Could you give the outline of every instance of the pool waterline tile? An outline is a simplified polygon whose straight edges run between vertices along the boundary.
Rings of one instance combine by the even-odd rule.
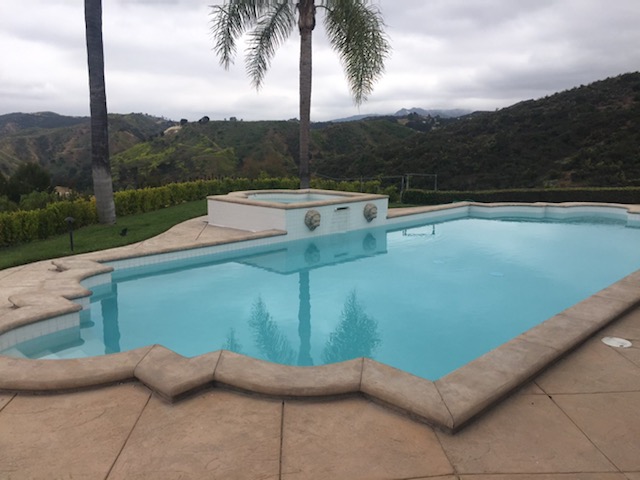
[[[19,391],[40,391],[74,389],[129,380],[136,378],[156,390],[161,397],[172,400],[200,387],[216,383],[267,395],[290,397],[326,396],[358,393],[446,431],[456,431],[601,328],[640,304],[640,272],[635,272],[619,282],[548,320],[539,329],[533,329],[435,382],[425,380],[368,359],[361,359],[320,367],[286,367],[223,351],[187,359],[159,346],[145,348],[119,354],[81,359],[49,361],[18,359],[0,356],[3,377],[0,381],[0,390]],[[205,247],[233,250],[246,240],[263,244],[281,241],[285,231],[256,232],[226,231],[217,227],[201,227],[202,218],[184,222],[192,228],[197,225],[197,239],[185,240],[184,236],[172,235],[180,226],[153,239],[146,244],[68,258],[46,274],[50,281],[57,275],[60,281],[45,282],[49,288],[54,284],[56,294],[71,298],[86,290],[79,286],[80,279],[107,272],[102,262],[123,260],[147,265],[158,261],[154,254],[170,254],[181,258],[197,254],[196,248]],[[32,285],[32,294],[14,295],[16,308],[0,318],[0,331],[16,314],[25,324],[46,317],[47,312],[55,314],[60,305],[52,300],[37,303],[48,298],[41,289],[44,282]],[[474,204],[466,202],[447,206],[420,207],[388,213],[389,224],[395,225],[435,214],[440,220],[448,214],[467,215],[471,207],[491,213],[499,204]],[[532,204],[523,207],[552,207],[556,213],[571,206],[589,207],[595,204],[574,204],[568,205]],[[636,212],[640,207],[615,205],[615,209]],[[515,207],[523,204],[508,204]]]

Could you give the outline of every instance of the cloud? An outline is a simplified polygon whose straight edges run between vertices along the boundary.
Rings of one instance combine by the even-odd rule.
[[[319,121],[363,113],[391,113],[402,107],[492,109],[504,107],[521,100],[540,97],[614,75],[637,70],[640,63],[640,28],[640,3],[636,0],[617,0],[604,8],[601,0],[538,0],[534,2],[515,2],[511,0],[378,0],[393,48],[385,73],[367,102],[358,108],[353,104],[340,63],[325,38],[321,20],[314,33],[314,66],[312,118]],[[221,67],[213,51],[208,3],[198,0],[102,0],[108,106],[111,112],[143,112],[177,119],[185,117],[194,120],[206,114],[212,118],[286,119],[298,116],[298,37],[296,33],[279,49],[260,92],[255,91],[245,73],[242,47],[234,65],[227,71]],[[0,42],[7,47],[0,58],[0,113],[50,110],[69,115],[88,115],[88,95],[83,7],[77,0],[30,0],[29,4],[8,1],[0,3]]]

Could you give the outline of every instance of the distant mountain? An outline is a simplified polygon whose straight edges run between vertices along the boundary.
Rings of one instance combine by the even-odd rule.
[[[472,113],[472,110],[462,109],[426,109],[418,108],[414,107],[409,109],[403,108],[396,112],[394,116],[404,117],[409,115],[413,113],[425,117],[432,116],[430,117],[453,118],[458,118]]]
[[[380,117],[386,115],[378,114],[360,114],[362,115],[357,115],[341,118],[335,119],[325,122],[316,122],[319,123],[325,124],[338,123],[342,123],[347,122],[358,121],[369,118],[373,118]]]
[[[67,127],[87,122],[88,117],[74,117],[64,116],[51,112],[38,112],[36,113],[13,113],[0,115],[0,137],[13,134],[34,128],[47,129]]]
[[[424,109],[415,107],[409,109],[403,108],[392,114],[368,114],[358,115],[337,119],[335,119],[324,123],[340,123],[344,122],[357,121],[370,118],[394,116],[399,117],[405,117],[413,113],[426,117],[458,118],[472,113],[472,110],[458,109]]]

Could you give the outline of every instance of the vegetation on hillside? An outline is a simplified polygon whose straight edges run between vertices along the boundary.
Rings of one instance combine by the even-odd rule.
[[[183,125],[181,129],[137,146],[113,157],[112,162],[115,183],[121,188],[137,188],[145,186],[157,186],[170,181],[185,181],[193,179],[235,175],[252,178],[260,176],[296,176],[297,170],[294,159],[298,148],[298,127],[296,121],[267,121],[257,122],[212,121],[205,123],[191,123]],[[326,123],[323,128],[317,128],[312,131],[312,168],[316,173],[321,171],[316,165],[349,165],[340,176],[368,176],[379,144],[394,142],[411,136],[414,130],[402,124],[402,119],[388,118],[337,124]]]
[[[437,173],[441,189],[473,190],[478,189],[583,186],[640,186],[640,73],[631,73],[579,87],[538,100],[529,100],[496,112],[472,114],[446,126],[423,135],[415,135],[404,141],[381,147],[382,164],[376,165],[375,172],[386,175],[408,172]]]
[[[51,174],[53,184],[72,188],[79,191],[90,190],[91,182],[90,139],[89,117],[66,117],[47,112],[34,114],[14,113],[0,116],[0,172],[6,177],[10,176],[24,163],[37,163]],[[159,135],[167,128],[175,123],[168,120],[143,114],[132,113],[124,115],[109,115],[110,143],[110,151],[114,154],[124,151],[139,143]]]
[[[582,86],[537,100],[528,100],[495,112],[478,112],[456,119],[421,116],[415,113],[400,117],[378,117],[343,123],[324,122],[312,125],[312,174],[339,178],[389,176],[417,173],[438,175],[438,188],[446,190],[471,190],[505,188],[518,188],[639,186],[640,179],[640,73],[635,72]],[[161,185],[168,182],[225,176],[259,177],[296,175],[297,121],[246,122],[233,120],[189,123],[160,135],[172,122],[153,117],[132,114],[110,116],[112,164],[116,189]],[[88,123],[65,127],[42,129],[31,124],[10,134],[2,133],[6,127],[5,116],[0,116],[0,171],[8,179],[20,164],[36,161],[51,173],[54,184],[74,187],[81,191],[89,186]]]
[[[261,174],[269,176],[289,176],[297,174],[293,157],[297,143],[297,125],[293,122],[279,122],[271,121],[259,122],[212,121],[204,123],[188,123],[148,142],[143,143],[111,158],[115,184],[121,188],[136,188],[148,186],[158,186],[171,181],[185,181],[193,179],[240,175],[255,178]]]

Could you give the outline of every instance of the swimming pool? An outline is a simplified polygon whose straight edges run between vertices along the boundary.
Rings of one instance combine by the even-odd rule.
[[[172,401],[209,388],[228,388],[280,398],[332,398],[337,395],[360,395],[453,434],[504,397],[527,383],[548,366],[573,350],[600,330],[640,308],[640,269],[634,272],[434,382],[365,357],[323,366],[295,367],[259,360],[227,350],[217,350],[194,357],[184,357],[158,344],[112,354],[91,357],[53,360],[36,360],[7,355],[13,346],[47,334],[78,328],[89,307],[89,289],[111,282],[111,275],[131,269],[151,271],[168,262],[183,261],[195,264],[206,255],[214,253],[231,258],[248,247],[280,245],[291,237],[291,232],[269,229],[255,232],[221,228],[213,225],[205,217],[184,222],[164,234],[136,245],[38,263],[2,272],[0,299],[6,303],[0,310],[0,363],[0,390],[11,391],[45,392],[84,389],[117,382],[140,381],[165,400]],[[491,219],[498,218],[572,220],[596,216],[617,221],[633,229],[640,227],[640,206],[590,203],[480,204],[471,201],[451,204],[388,210],[382,205],[381,224],[398,231],[413,225],[468,218]],[[604,252],[618,247],[605,239],[600,246]],[[104,332],[113,339],[118,339],[119,329]],[[16,274],[28,281],[23,287],[16,283]],[[311,260],[319,258],[312,249],[307,257]],[[381,245],[368,239],[362,246]],[[344,252],[334,251],[339,258],[344,258]],[[77,343],[77,336],[67,340]]]
[[[277,244],[244,251],[116,271],[112,283],[95,286],[90,309],[82,313],[81,327],[58,333],[48,339],[32,340],[16,347],[22,354],[43,358],[69,358],[123,351],[158,343],[190,358],[220,348],[278,363],[304,366],[338,362],[365,356],[433,381],[447,374],[634,271],[640,269],[640,229],[626,227],[624,220],[584,218],[566,223],[511,219],[458,218],[437,223],[396,225],[392,230],[380,228]]]

